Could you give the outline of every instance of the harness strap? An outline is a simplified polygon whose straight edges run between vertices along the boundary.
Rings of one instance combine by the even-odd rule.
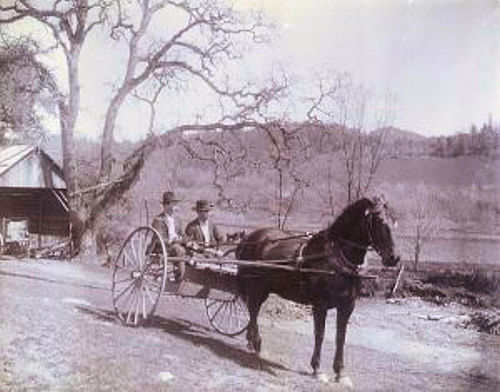
[[[359,266],[352,264],[347,258],[340,248],[329,241],[329,249],[325,252],[309,255],[303,255],[303,251],[308,243],[301,244],[296,253],[297,255],[294,259],[290,259],[286,261],[288,263],[294,260],[296,269],[299,271],[303,268],[303,265],[306,260],[310,260],[326,258],[328,259],[330,265],[336,273],[350,276],[359,277]]]
[[[328,259],[330,260],[332,259],[338,262],[330,262],[330,265],[335,269],[341,274],[352,276],[359,276],[359,270],[360,266],[354,264],[349,261],[342,250],[336,245],[331,246],[332,250],[331,254],[335,257]]]

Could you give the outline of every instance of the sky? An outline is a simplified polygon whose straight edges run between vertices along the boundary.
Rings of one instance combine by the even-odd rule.
[[[490,113],[494,120],[500,120],[500,2],[475,0],[462,1],[424,0],[402,1],[395,0],[345,1],[323,0],[310,1],[292,0],[259,0],[261,4],[284,26],[281,38],[276,44],[279,53],[288,58],[288,63],[294,64],[304,72],[313,66],[322,65],[331,66],[340,71],[346,71],[369,88],[381,93],[389,93],[395,95],[394,126],[427,135],[449,134],[469,128],[472,123],[481,124],[487,121]]]
[[[316,72],[326,70],[345,72],[376,95],[390,94],[394,97],[393,126],[429,136],[446,135],[469,129],[473,122],[479,126],[491,118],[496,122],[500,121],[500,0],[235,0],[235,7],[243,11],[254,8],[263,10],[276,26],[275,35],[268,45],[248,53],[247,64],[253,64],[253,73],[266,72],[267,67],[277,63],[288,67],[298,79],[306,79]],[[110,42],[95,38],[84,47],[81,60],[82,106],[77,130],[86,136],[96,137],[101,133],[105,109],[113,86],[123,68],[124,57],[120,47]],[[167,129],[180,119],[192,116],[206,104],[202,95],[181,95],[173,99],[164,97],[158,119],[160,128]],[[116,135],[118,139],[143,137],[149,113],[145,105],[130,99],[120,112]],[[48,62],[63,81],[65,73],[63,56],[54,55]]]

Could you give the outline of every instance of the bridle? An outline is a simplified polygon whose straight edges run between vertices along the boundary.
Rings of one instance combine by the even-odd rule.
[[[383,257],[382,252],[376,245],[374,240],[373,239],[372,231],[373,223],[373,215],[375,214],[379,214],[379,212],[375,212],[371,211],[366,215],[367,219],[367,225],[368,229],[367,229],[369,241],[369,246],[368,244],[367,250],[373,249],[380,257]]]
[[[366,251],[374,250],[380,257],[382,253],[375,244],[372,233],[372,218],[374,214],[378,214],[378,212],[369,211],[365,216],[367,220],[367,231],[369,241],[368,245],[363,245],[353,241],[346,239],[342,237],[330,234],[330,239],[337,240],[344,243],[356,248]]]
[[[373,230],[373,215],[379,214],[379,211],[368,211],[365,215],[368,240],[368,245],[364,245],[341,237],[330,234],[330,245],[332,249],[330,253],[332,254],[337,253],[342,263],[334,266],[335,268],[339,268],[345,272],[345,268],[350,275],[358,275],[357,271],[360,265],[351,262],[346,256],[341,248],[335,245],[335,241],[342,242],[352,247],[362,250],[366,252],[372,250],[376,252],[381,258],[384,258],[384,253],[375,243],[372,232]]]

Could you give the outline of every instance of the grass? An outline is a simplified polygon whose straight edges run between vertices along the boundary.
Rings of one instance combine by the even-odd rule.
[[[408,268],[403,272],[401,283],[395,295],[404,297],[409,296],[416,296],[428,301],[442,305],[452,302],[458,303],[475,308],[494,308],[500,306],[500,271],[476,266],[447,263],[428,263],[422,265],[417,269]],[[379,277],[375,280],[364,280],[362,286],[362,296],[387,296],[393,288],[397,274],[397,270],[391,269],[386,269],[376,266],[369,268],[368,273],[373,273]]]

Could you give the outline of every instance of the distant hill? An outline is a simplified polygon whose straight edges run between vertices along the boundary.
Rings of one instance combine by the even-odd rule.
[[[393,127],[389,127],[385,129],[386,133],[386,136],[389,141],[393,141],[399,139],[411,140],[416,142],[420,142],[428,139],[427,137],[418,133],[397,128]]]

